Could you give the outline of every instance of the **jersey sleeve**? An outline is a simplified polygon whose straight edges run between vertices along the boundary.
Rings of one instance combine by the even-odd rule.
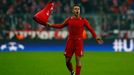
[[[52,24],[51,27],[56,28],[62,28],[68,25],[68,22],[69,18],[65,19],[65,21],[61,24]]]
[[[94,38],[98,37],[97,36],[94,30],[91,26],[87,19],[84,18],[84,24],[88,29],[91,33]]]

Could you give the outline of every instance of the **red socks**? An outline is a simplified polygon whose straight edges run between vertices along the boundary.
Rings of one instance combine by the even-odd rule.
[[[76,65],[76,74],[74,75],[80,75],[81,67],[81,66]]]

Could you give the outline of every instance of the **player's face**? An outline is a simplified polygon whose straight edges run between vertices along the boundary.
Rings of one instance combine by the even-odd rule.
[[[80,7],[78,6],[74,6],[73,8],[73,12],[75,16],[79,16],[80,14]]]

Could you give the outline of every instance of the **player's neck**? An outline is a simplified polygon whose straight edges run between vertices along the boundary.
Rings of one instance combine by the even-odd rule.
[[[74,15],[74,18],[79,18],[81,16],[79,15]]]

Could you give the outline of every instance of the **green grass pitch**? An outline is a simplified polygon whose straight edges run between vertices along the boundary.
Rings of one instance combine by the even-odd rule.
[[[63,52],[0,52],[0,75],[69,75],[69,73],[65,65],[65,61],[64,57]],[[134,53],[129,53],[121,52],[123,53],[115,52],[85,52],[85,54],[82,58],[82,66],[81,75],[133,75],[134,73]],[[72,60],[74,66],[75,64],[75,58],[73,56]]]

